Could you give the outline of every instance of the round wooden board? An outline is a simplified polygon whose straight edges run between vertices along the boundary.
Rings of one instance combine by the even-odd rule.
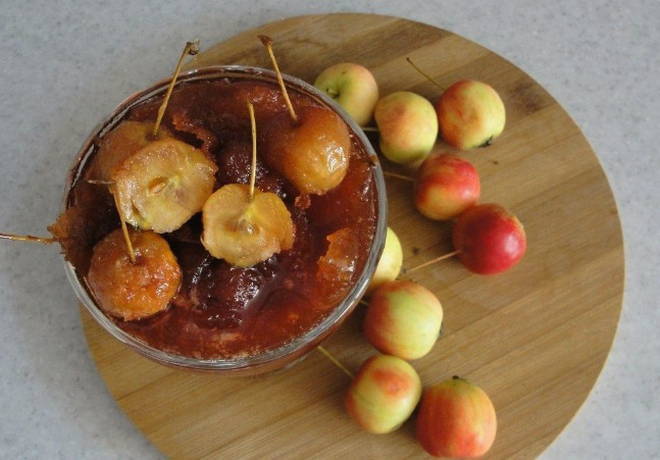
[[[271,66],[255,35],[268,34],[274,38],[276,53],[283,71],[310,81],[326,66],[343,61],[359,62],[372,70],[384,95],[396,90],[412,90],[434,100],[439,91],[404,62],[408,55],[446,87],[457,79],[472,78],[488,82],[501,94],[507,109],[507,128],[492,146],[461,154],[477,166],[482,178],[482,202],[499,202],[514,212],[526,226],[529,249],[520,265],[500,276],[474,276],[453,259],[414,274],[414,278],[437,293],[445,308],[444,332],[431,354],[413,363],[427,386],[457,373],[481,385],[492,398],[498,414],[498,433],[490,458],[530,458],[542,452],[568,423],[589,393],[603,365],[614,337],[622,300],[624,264],[620,224],[612,194],[596,156],[574,122],[547,92],[516,66],[484,48],[445,30],[399,18],[361,14],[334,14],[291,18],[248,31],[203,52],[194,65],[233,64]],[[412,421],[390,435],[371,435],[359,429],[343,411],[342,400],[348,378],[321,355],[314,352],[293,368],[257,378],[228,378],[180,371],[154,364],[115,341],[83,311],[82,318],[92,355],[114,399],[155,446],[169,456],[183,458],[221,458],[325,457],[396,458],[425,455],[414,439]],[[409,183],[389,179],[390,223],[402,240],[406,267],[412,266],[451,250],[449,225],[425,220],[413,209]],[[355,369],[375,351],[360,335],[362,312],[359,308],[342,329],[324,344],[349,367]],[[440,142],[436,150],[448,149]]]

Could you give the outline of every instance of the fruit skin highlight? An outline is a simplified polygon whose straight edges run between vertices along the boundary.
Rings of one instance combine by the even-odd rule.
[[[428,218],[435,220],[448,220],[458,215],[478,202],[480,194],[480,180],[476,168],[469,162],[451,154],[440,154],[428,157],[419,168],[415,185],[414,202],[418,211]]]
[[[393,356],[377,355],[370,358],[364,362],[350,386],[345,396],[345,406],[347,411],[363,429],[371,433],[380,434],[394,431],[407,420],[415,408],[421,396],[421,382],[419,376],[412,366],[402,359]]]
[[[488,84],[474,80],[461,80],[450,86],[441,96],[435,105],[442,139],[448,144],[461,150],[465,150],[488,145],[501,134],[504,128],[506,119],[505,107],[498,93]]]
[[[400,91],[381,98],[376,105],[374,116],[380,133],[380,149],[384,156],[391,161],[402,164],[411,164],[424,159],[434,146],[438,132],[438,120],[432,104],[422,96],[408,91]]]
[[[419,284],[409,281],[399,280],[385,283],[375,290],[370,300],[363,326],[364,333],[368,341],[381,352],[393,355],[408,360],[418,359],[429,353],[438,338],[442,324],[443,316],[443,310],[441,304],[435,295],[427,289]]]
[[[385,244],[384,248],[367,290],[367,294],[372,292],[381,285],[386,282],[395,280],[399,275],[401,270],[403,258],[402,247],[399,239],[395,232],[389,226],[387,229]]]
[[[455,377],[425,389],[421,402],[416,423],[416,437],[424,449],[433,456],[459,458],[475,458],[484,455],[491,447],[496,437],[497,423],[495,408],[487,394],[480,388],[459,377]]]
[[[367,125],[372,117],[375,105],[378,100],[379,92],[377,83],[371,72],[363,66],[353,63],[340,63],[329,67],[319,74],[314,83],[315,87],[329,95],[333,99],[361,126]]]
[[[503,272],[516,265],[525,254],[527,246],[526,235],[522,224],[516,217],[500,205],[491,203],[474,206],[463,213],[457,219],[452,232],[453,243],[461,262],[472,272],[488,275]]]

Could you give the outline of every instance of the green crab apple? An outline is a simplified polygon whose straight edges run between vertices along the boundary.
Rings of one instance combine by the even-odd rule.
[[[370,122],[379,94],[378,85],[372,73],[365,67],[358,64],[345,62],[330,66],[320,73],[314,82],[314,86],[327,94],[339,104],[359,125],[364,126]]]

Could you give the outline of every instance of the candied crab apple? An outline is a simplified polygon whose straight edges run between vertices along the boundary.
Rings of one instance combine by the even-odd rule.
[[[179,265],[166,240],[154,232],[129,230],[129,233],[136,259],[135,263],[131,262],[121,230],[117,229],[106,236],[94,248],[87,278],[92,291],[97,298],[102,309],[112,316],[128,321],[143,319],[166,309],[170,301],[177,292],[181,283],[182,275]]]
[[[105,181],[111,181],[115,170],[121,165],[124,160],[153,141],[172,137],[171,132],[162,126],[156,138],[153,138],[152,134],[154,127],[154,123],[146,121],[135,121],[127,120],[122,122],[116,127],[102,138],[99,144],[99,151],[94,160],[94,163],[91,169],[91,178],[96,180]]]
[[[202,243],[212,256],[225,260],[231,264],[242,267],[248,267],[265,260],[274,254],[292,248],[295,235],[295,228],[290,214],[283,201],[275,193],[255,191],[251,199],[249,186],[242,184],[228,184],[215,191],[203,206],[203,228]]]
[[[217,166],[200,150],[184,142],[172,138],[152,142],[142,149],[127,158],[113,173],[114,189],[117,195],[120,213],[127,222],[139,228],[160,233],[172,232],[180,227],[200,210],[213,191]]]
[[[268,125],[264,128],[262,140],[267,163],[294,184],[299,191],[306,194],[324,194],[341,183],[348,170],[351,148],[351,141],[347,127],[338,115],[325,108],[313,106],[305,106],[297,108],[297,121],[291,120],[289,113],[283,112],[273,117]]]

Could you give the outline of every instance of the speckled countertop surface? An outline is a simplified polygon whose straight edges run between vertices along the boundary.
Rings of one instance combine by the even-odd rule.
[[[178,2],[116,0],[111,2],[4,0],[0,2],[0,182],[0,228],[4,231],[42,233],[46,224],[56,217],[67,164],[95,123],[126,95],[170,73],[172,54],[187,39],[198,36],[207,46],[249,28],[288,16],[331,11],[360,11],[397,15],[430,23],[468,37],[509,59],[538,80],[573,116],[599,155],[615,193],[624,227],[627,272],[624,307],[614,347],[594,390],[574,420],[542,457],[550,459],[621,458],[660,458],[660,248],[658,233],[660,218],[660,155],[657,144],[660,121],[660,7],[658,0],[598,1],[388,1],[337,0],[333,2],[286,0],[254,2],[201,0]],[[160,456],[122,413],[107,392],[87,352],[73,292],[67,284],[58,254],[52,248],[0,243],[0,340],[0,458],[156,458]]]

